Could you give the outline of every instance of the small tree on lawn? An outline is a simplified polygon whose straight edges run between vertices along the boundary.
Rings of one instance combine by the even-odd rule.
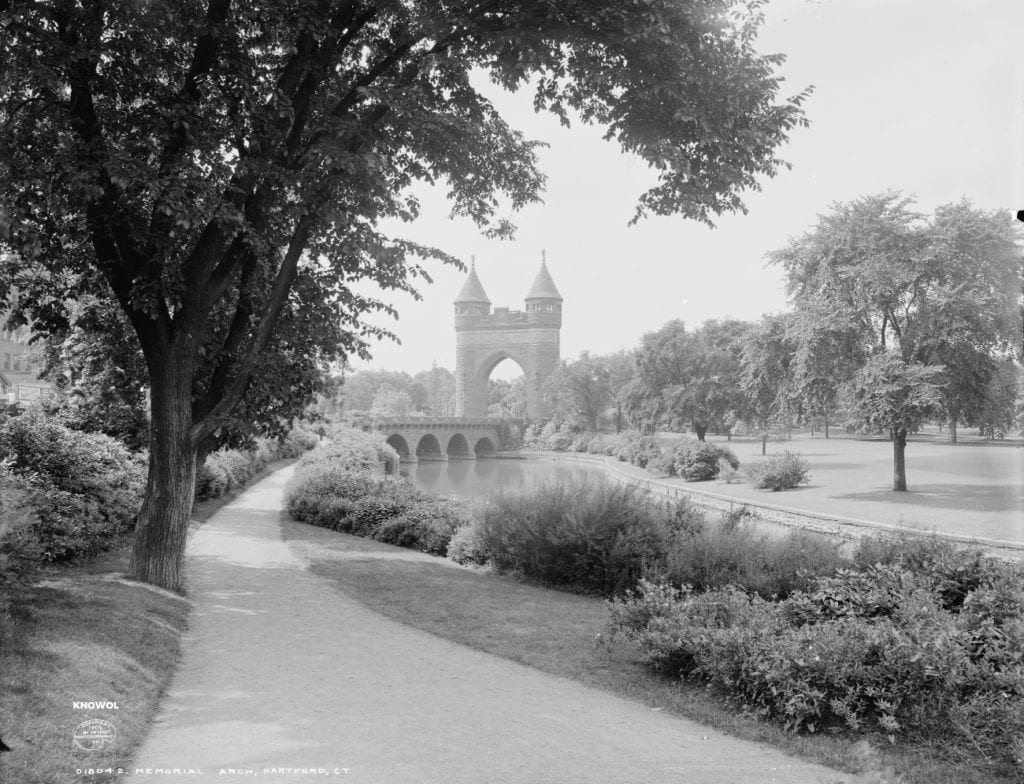
[[[916,431],[924,421],[941,411],[942,401],[940,391],[943,368],[939,366],[928,366],[905,362],[896,351],[887,351],[871,358],[857,373],[853,382],[853,399],[852,422],[866,432],[888,432],[892,440],[894,473],[893,490],[907,491],[905,453],[908,434]]]

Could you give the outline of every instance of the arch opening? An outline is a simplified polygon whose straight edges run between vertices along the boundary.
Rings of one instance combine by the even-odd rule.
[[[524,363],[509,353],[501,351],[481,366],[480,386],[486,391],[486,413],[488,417],[523,418],[528,410],[527,379]]]
[[[477,442],[474,448],[475,455],[479,458],[493,457],[496,451],[495,446],[491,439],[487,437],[482,437]]]
[[[410,460],[411,456],[410,448],[405,438],[400,434],[393,434],[386,439],[388,445],[395,449],[401,460],[406,461]]]
[[[418,459],[432,460],[430,459],[441,460],[446,459],[442,450],[440,444],[436,436],[428,433],[421,437],[417,445],[416,451],[416,455]]]
[[[464,435],[460,433],[456,433],[449,439],[446,451],[449,458],[471,458],[472,456],[469,449],[469,445]]]

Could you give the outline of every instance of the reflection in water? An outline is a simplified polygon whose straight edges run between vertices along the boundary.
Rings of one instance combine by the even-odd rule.
[[[423,489],[444,496],[454,495],[463,498],[481,498],[497,490],[512,489],[600,476],[603,472],[597,468],[576,464],[566,464],[532,460],[480,459],[474,460],[426,461],[402,464],[401,473]]]

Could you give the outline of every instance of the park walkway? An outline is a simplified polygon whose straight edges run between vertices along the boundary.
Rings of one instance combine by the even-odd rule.
[[[266,782],[329,780],[357,783],[588,784],[760,784],[764,782],[822,784],[840,779],[834,771],[802,763],[771,748],[728,737],[707,727],[651,710],[644,706],[434,637],[376,615],[309,572],[281,538],[281,493],[291,469],[284,469],[258,483],[200,527],[190,541],[187,566],[188,589],[194,608],[181,663],[148,736],[136,755],[130,782],[256,779]]]

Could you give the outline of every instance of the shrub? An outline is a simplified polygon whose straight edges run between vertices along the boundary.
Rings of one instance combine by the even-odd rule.
[[[329,462],[344,470],[353,471],[363,470],[380,473],[397,474],[400,461],[398,454],[385,440],[380,434],[367,432],[344,426],[336,426],[329,431],[327,442],[308,452],[300,458],[297,470],[306,464]]]
[[[810,482],[809,465],[799,454],[787,451],[780,455],[775,455],[747,467],[747,473],[752,485],[756,488],[775,491],[794,488],[801,484],[806,484]]]
[[[738,469],[740,463],[730,449],[710,443],[698,441],[687,441],[677,449],[676,470],[678,475],[690,481],[704,481],[713,479],[719,475],[720,468],[719,461],[724,461],[733,469]]]
[[[988,587],[969,592],[958,614],[945,608],[937,580],[899,565],[880,565],[862,570],[840,570],[819,579],[807,590],[773,603],[730,586],[699,593],[662,583],[641,582],[636,590],[612,602],[609,632],[638,642],[653,665],[674,675],[719,685],[752,710],[793,730],[816,731],[834,728],[928,741],[957,755],[969,749],[1012,769],[1024,735],[1024,678],[1020,665],[1024,633],[1024,599],[1018,566],[1011,566]]]
[[[456,531],[467,525],[465,512],[461,505],[449,499],[425,499],[418,502],[398,515],[381,524],[374,538],[382,542],[415,549],[431,554],[444,555],[449,551],[450,544]]]
[[[455,531],[449,543],[446,553],[447,557],[457,563],[465,565],[469,564],[482,565],[486,564],[490,559],[484,544],[481,540],[478,528],[473,522],[462,526]]]
[[[206,500],[219,497],[232,489],[245,486],[262,470],[281,455],[288,456],[279,443],[268,439],[256,439],[250,448],[245,450],[224,448],[209,454],[197,469],[195,496],[197,500]]]
[[[20,416],[6,421],[0,429],[0,455],[21,489],[24,500],[35,519],[7,539],[1,547],[8,557],[27,565],[36,562],[65,563],[92,555],[120,544],[133,527],[141,502],[145,479],[145,470],[140,459],[111,437],[72,430],[45,416],[42,410],[30,410]]]
[[[649,462],[661,456],[662,450],[653,436],[632,436],[627,438],[618,451],[616,455],[618,459],[636,465],[641,468],[645,468]]]
[[[307,426],[300,425],[292,428],[278,443],[277,454],[282,458],[296,458],[319,445],[320,441],[320,436]]]
[[[355,497],[345,530],[356,535],[376,538],[380,527],[387,522],[432,499],[414,485],[403,479],[381,479],[365,485],[366,489],[361,496]]]
[[[970,592],[991,581],[1000,579],[1007,567],[1005,563],[986,557],[981,550],[960,547],[934,536],[903,534],[896,536],[878,534],[861,538],[853,556],[854,565],[863,568],[876,564],[899,564],[912,571],[925,574],[938,582],[940,596],[946,609],[956,611]]]
[[[738,469],[730,461],[723,457],[718,458],[718,480],[723,483],[730,484],[739,480],[740,475]]]
[[[345,530],[349,513],[355,501],[364,496],[370,494],[377,485],[377,478],[367,472],[353,472],[336,463],[324,461],[320,463],[308,463],[297,468],[285,490],[286,509],[294,519],[338,530]],[[339,498],[348,502],[340,507],[333,502]]]
[[[39,554],[33,550],[33,545],[38,545],[38,538],[31,536],[31,527],[39,523],[38,518],[32,508],[24,483],[11,473],[5,463],[0,463],[0,596],[5,585],[15,581],[32,568],[39,559]],[[30,538],[20,546],[14,542],[22,539],[28,533]],[[12,543],[5,547],[5,542]]]
[[[646,468],[650,472],[656,476],[676,476],[676,470],[675,455],[668,451],[664,451],[656,457],[648,461]]]
[[[508,491],[491,497],[481,511],[477,524],[479,541],[497,569],[517,572],[545,583],[562,585],[578,590],[608,594],[630,587],[641,577],[658,573],[663,569],[671,538],[688,516],[676,513],[679,505],[661,500],[633,486],[600,481],[545,486],[524,491]]]
[[[468,522],[457,502],[428,495],[404,479],[384,477],[382,460],[390,459],[389,448],[382,448],[382,439],[357,431],[359,436],[328,444],[301,458],[285,492],[286,509],[293,518],[308,523],[434,554],[444,555],[455,530]]]
[[[589,446],[595,435],[593,432],[586,431],[577,435],[573,440],[571,446],[571,450],[575,452],[585,452],[589,451]]]
[[[804,531],[792,531],[781,537],[773,537],[760,531],[752,524],[739,517],[735,520],[727,516],[714,524],[708,524],[686,537],[677,538],[668,557],[667,578],[675,585],[689,585],[698,590],[710,590],[732,585],[767,598],[788,596],[796,590],[807,587],[810,577],[830,573],[846,562],[841,554],[841,542],[833,538]]]

